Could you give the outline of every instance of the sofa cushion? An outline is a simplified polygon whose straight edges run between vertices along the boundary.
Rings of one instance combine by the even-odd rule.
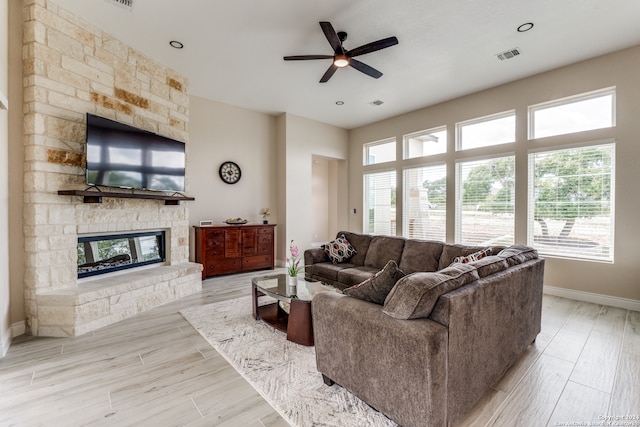
[[[342,231],[338,233],[337,232],[337,236],[344,235],[348,239],[351,244],[356,250],[356,254],[353,255],[349,261],[354,264],[360,266],[364,265],[364,262],[372,237],[371,235],[355,233],[347,231]]]
[[[383,269],[378,272],[373,276],[360,283],[348,288],[344,289],[343,293],[356,298],[382,305],[387,296],[398,280],[407,274],[400,269],[395,261],[390,260]]]
[[[504,258],[496,256],[488,256],[479,260],[470,262],[469,264],[475,267],[478,272],[479,277],[482,278],[487,276],[504,270],[508,268],[508,263]]]
[[[346,269],[350,269],[357,266],[350,263],[346,263],[334,264],[330,262],[323,262],[306,267],[306,273],[310,273],[312,275],[328,279],[334,281],[339,281],[338,276],[339,272]]]
[[[366,280],[376,274],[381,269],[375,267],[357,266],[352,266],[351,268],[345,269],[340,270],[337,275],[337,281],[343,284],[343,288],[351,287]]]
[[[437,272],[419,272],[406,276],[398,281],[388,295],[384,303],[383,312],[392,317],[405,320],[428,317],[431,313],[439,296],[458,288],[479,278],[476,268],[468,264],[457,263]]]
[[[523,245],[513,245],[501,251],[496,255],[504,259],[508,262],[509,266],[520,264],[532,259],[538,258],[538,254],[537,250],[531,247]]]
[[[356,250],[347,239],[343,233],[342,235],[338,236],[335,240],[323,245],[322,247],[327,255],[334,264],[340,263],[345,261],[352,257],[357,252]]]
[[[377,267],[378,269],[382,269],[390,259],[399,263],[403,250],[405,239],[400,237],[384,236],[373,236],[366,255],[364,263],[365,266]]]
[[[492,254],[492,248],[486,248],[479,251],[470,254],[465,256],[460,256],[453,259],[452,263],[468,263],[479,260]]]
[[[482,250],[487,248],[484,246],[470,246],[458,244],[446,244],[443,249],[442,253],[440,257],[438,266],[438,270],[442,270],[450,265],[456,257],[463,257]],[[496,253],[492,250],[492,255]]]
[[[426,272],[438,270],[438,262],[445,244],[444,242],[415,240],[407,239],[404,244],[402,255],[400,260],[399,267],[408,274],[415,272]]]

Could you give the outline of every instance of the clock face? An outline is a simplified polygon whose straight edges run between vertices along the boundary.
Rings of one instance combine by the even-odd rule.
[[[238,182],[241,176],[241,171],[239,166],[235,162],[229,161],[225,161],[227,162],[222,163],[219,169],[219,175],[222,180],[226,183],[230,184],[234,184]]]

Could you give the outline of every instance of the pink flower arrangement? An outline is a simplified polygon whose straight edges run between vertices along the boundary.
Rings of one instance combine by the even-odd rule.
[[[293,240],[291,240],[289,248],[291,254],[291,258],[286,259],[288,271],[289,276],[296,277],[302,268],[300,266],[299,252],[299,248],[295,245]]]

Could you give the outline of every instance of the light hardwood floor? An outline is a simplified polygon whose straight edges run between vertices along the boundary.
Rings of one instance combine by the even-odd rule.
[[[179,314],[180,309],[249,295],[251,273],[204,280],[202,293],[179,300],[77,338],[46,338],[20,337],[13,342],[6,357],[0,360],[0,426],[79,426],[96,425],[119,426],[284,426],[288,425],[259,395]],[[536,341],[498,384],[493,387],[457,426],[558,426],[565,422],[603,422],[602,416],[640,416],[640,313],[545,295],[541,332]],[[630,425],[640,427],[640,419],[636,419]]]

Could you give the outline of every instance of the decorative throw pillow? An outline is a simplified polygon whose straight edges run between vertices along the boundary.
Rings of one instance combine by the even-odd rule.
[[[518,265],[527,261],[538,258],[538,254],[537,250],[531,247],[523,245],[513,245],[498,252],[497,256],[502,258],[506,260],[510,266]]]
[[[353,247],[343,234],[342,234],[333,241],[323,245],[322,246],[325,252],[332,262],[334,264],[340,263],[350,258],[357,253],[356,249]]]
[[[439,297],[444,294],[474,281],[479,278],[476,268],[467,264],[457,263],[437,272],[420,272],[411,274],[399,280],[388,295],[384,303],[383,312],[391,317],[404,320],[428,317],[431,313]]]
[[[370,278],[358,284],[343,290],[343,294],[370,302],[382,305],[385,299],[398,280],[405,276],[405,272],[398,268],[397,264],[394,260],[390,260],[383,269]]]
[[[459,263],[467,263],[479,260],[492,254],[492,248],[489,247],[479,251],[473,253],[466,256],[460,256],[453,259],[452,264]]]
[[[504,258],[493,255],[494,256],[487,256],[477,261],[473,261],[468,264],[475,267],[478,272],[479,277],[482,278],[487,276],[507,269],[509,265]]]

